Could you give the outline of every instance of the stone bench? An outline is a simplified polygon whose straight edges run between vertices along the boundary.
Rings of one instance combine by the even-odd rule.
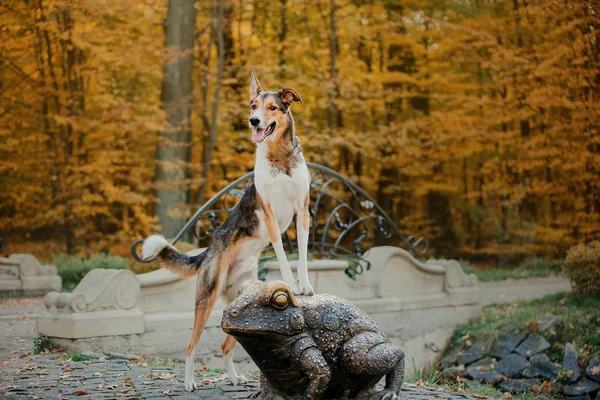
[[[13,254],[6,258],[0,258],[0,298],[15,297],[33,297],[42,296],[52,291],[60,291],[62,283],[60,276],[58,276],[56,267],[52,265],[42,265],[33,255],[27,254]]]

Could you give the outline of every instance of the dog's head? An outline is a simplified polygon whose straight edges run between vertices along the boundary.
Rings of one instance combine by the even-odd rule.
[[[303,102],[300,96],[294,89],[288,88],[282,89],[276,92],[263,91],[253,69],[252,73],[250,87],[250,114],[249,125],[252,130],[252,140],[256,143],[260,143],[266,140],[271,141],[276,139],[278,135],[284,133],[288,128],[291,122],[291,114],[290,107],[293,102]]]

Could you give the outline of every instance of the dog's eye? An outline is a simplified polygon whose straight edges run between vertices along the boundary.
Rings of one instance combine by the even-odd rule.
[[[278,108],[275,106],[271,106],[270,109],[272,111],[274,111]]]
[[[273,295],[271,299],[272,305],[276,308],[281,310],[285,309],[288,305],[290,300],[289,296],[286,292],[282,291],[278,291],[273,294]]]

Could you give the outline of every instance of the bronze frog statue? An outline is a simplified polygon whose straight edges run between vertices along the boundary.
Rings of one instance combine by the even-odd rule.
[[[222,329],[236,339],[248,353],[261,371],[261,389],[254,397],[262,400],[273,399],[357,399],[386,400],[397,399],[402,384],[404,372],[404,352],[397,346],[392,344],[373,320],[366,314],[350,303],[333,295],[294,296],[288,285],[279,281],[270,282],[248,281],[240,286],[240,295],[223,311]],[[385,376],[387,381],[382,391],[375,393],[375,385]]]

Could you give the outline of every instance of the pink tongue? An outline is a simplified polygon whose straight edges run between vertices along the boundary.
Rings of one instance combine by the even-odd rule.
[[[253,142],[258,143],[259,143],[263,140],[264,136],[263,138],[264,129],[263,129],[258,128],[253,130],[252,137]]]

